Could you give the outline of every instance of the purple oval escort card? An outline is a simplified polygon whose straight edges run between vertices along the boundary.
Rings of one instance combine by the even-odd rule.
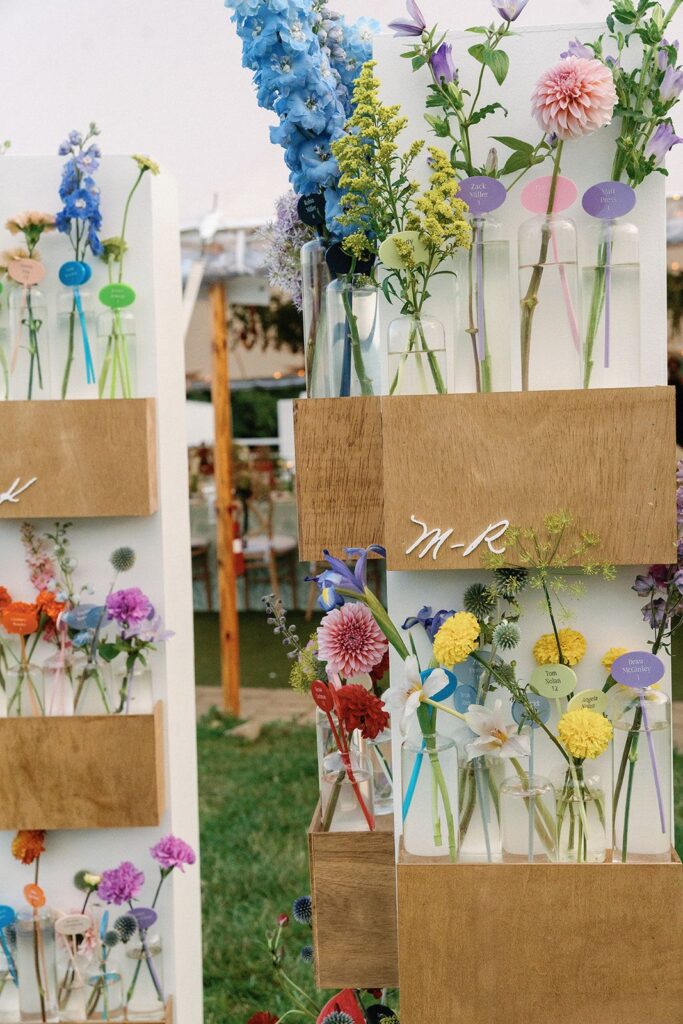
[[[661,659],[649,652],[630,652],[616,659],[612,667],[611,676],[618,683],[636,689],[644,689],[655,684],[661,680],[665,674],[665,667]]]
[[[533,213],[540,214],[548,213],[552,180],[552,176],[545,176],[529,182],[522,191],[521,200],[524,208]],[[574,204],[578,196],[578,188],[572,180],[560,175],[557,181],[552,213],[563,212]]]
[[[624,216],[631,212],[636,204],[636,194],[635,190],[623,182],[613,181],[607,181],[593,186],[587,190],[583,197],[582,204],[586,213],[595,218],[602,219],[613,219]]]
[[[504,204],[507,198],[507,190],[501,181],[487,176],[473,176],[463,180],[460,184],[459,191],[459,196],[468,206],[471,214],[476,215],[493,212]]]
[[[152,908],[137,907],[130,912],[135,918],[141,931],[146,931],[156,923],[158,915]]]

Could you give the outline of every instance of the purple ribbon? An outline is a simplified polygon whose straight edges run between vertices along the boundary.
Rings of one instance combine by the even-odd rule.
[[[666,820],[655,751],[647,715],[645,698],[642,690],[639,695],[641,711],[646,734],[656,791],[662,833],[666,834]]]
[[[605,334],[604,365],[607,370],[610,366],[610,345],[611,323],[611,302],[612,268],[611,252],[612,240],[612,224],[607,222],[606,227],[605,285]]]
[[[478,342],[479,361],[484,363],[486,356],[486,338],[484,296],[484,275],[483,224],[482,220],[475,220],[475,238],[477,293]]]

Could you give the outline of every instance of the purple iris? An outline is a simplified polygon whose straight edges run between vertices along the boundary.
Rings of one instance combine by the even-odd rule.
[[[436,82],[450,84],[458,80],[458,72],[453,61],[452,50],[452,45],[444,42],[436,51],[430,59],[430,65]]]
[[[316,577],[307,577],[307,581],[316,583],[320,589],[319,604],[324,611],[329,611],[344,604],[344,598],[337,590],[349,591],[360,596],[364,594],[367,584],[367,561],[371,553],[379,555],[382,559],[386,557],[386,549],[379,545],[371,545],[367,548],[345,548],[345,554],[350,558],[357,558],[353,570],[343,560],[333,557],[327,549],[322,552],[329,567]]]
[[[660,96],[664,102],[670,102],[676,100],[680,95],[683,90],[683,71],[679,71],[673,66],[666,67],[666,70],[660,88]]]
[[[561,59],[565,59],[572,56],[579,58],[591,59],[594,57],[594,53],[577,38],[569,41],[567,50],[560,54]]]
[[[430,640],[433,641],[436,635],[444,622],[455,615],[455,610],[443,610],[433,613],[431,606],[424,606],[415,616],[406,618],[402,627],[405,630],[409,630],[420,624],[425,630]]]
[[[389,23],[389,28],[393,30],[396,37],[420,37],[426,29],[426,22],[415,0],[407,0],[407,11],[410,19],[404,20],[399,19]]]
[[[679,43],[677,39],[670,44],[666,39],[663,39],[660,44],[658,54],[658,63],[660,71],[665,71],[671,63],[671,49],[673,48],[677,54],[679,47]]]
[[[501,17],[509,23],[514,22],[520,16],[527,4],[529,0],[492,0],[492,5]]]
[[[678,137],[670,123],[666,122],[659,125],[651,138],[647,144],[645,151],[646,157],[653,157],[655,162],[656,167],[661,165],[664,161],[669,151],[675,146],[683,142],[682,138]]]

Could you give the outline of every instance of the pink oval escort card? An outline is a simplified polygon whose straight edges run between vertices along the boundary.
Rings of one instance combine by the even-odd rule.
[[[24,258],[10,261],[7,270],[9,277],[17,283],[26,287],[38,284],[44,277],[46,272],[45,267],[39,260]]]
[[[475,215],[493,212],[504,204],[507,198],[507,190],[501,181],[487,176],[473,176],[463,180],[460,184],[459,196],[468,206],[470,213]]]
[[[575,203],[578,196],[578,188],[572,180],[560,175],[558,178],[554,200],[553,210],[549,211],[550,194],[552,183],[552,175],[538,178],[528,183],[522,191],[521,200],[524,208],[533,213],[540,214],[551,212],[557,213],[568,209]]]
[[[607,181],[593,186],[586,191],[582,201],[583,209],[591,216],[598,219],[613,219],[624,216],[631,212],[636,204],[636,194],[635,190],[623,182],[613,181]]]
[[[663,661],[650,652],[632,652],[621,656],[613,664],[611,674],[613,679],[618,683],[637,689],[644,689],[655,684],[661,680],[665,674],[665,667]]]

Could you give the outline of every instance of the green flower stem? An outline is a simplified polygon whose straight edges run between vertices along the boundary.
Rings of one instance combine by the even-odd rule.
[[[606,266],[607,254],[606,243],[599,244],[597,265],[594,273],[591,303],[589,318],[584,345],[584,374],[583,385],[585,389],[589,389],[594,365],[593,357],[595,343],[600,322],[604,308],[606,296]]]
[[[460,845],[462,846],[470,826],[476,804],[476,787],[474,775],[474,768],[471,762],[468,762],[463,771],[461,805],[460,827],[459,831],[460,837]]]
[[[374,393],[372,381],[367,375],[363,359],[358,324],[358,319],[353,310],[353,297],[352,293],[353,285],[348,281],[348,285],[342,284],[341,289],[344,308],[351,339],[351,351],[356,375],[361,391],[362,396],[372,396]]]
[[[537,796],[534,800],[536,810],[535,819],[535,830],[548,853],[553,853],[556,848],[556,842],[554,838],[556,833],[556,826],[555,821],[543,802],[542,798]],[[529,788],[530,781],[529,777],[517,759],[512,758],[511,763],[521,781],[525,787]],[[529,813],[531,800],[525,797],[524,801]]]
[[[448,789],[438,755],[435,736],[425,736],[425,742],[433,776],[440,793],[447,825],[449,852],[449,858],[454,864],[457,860],[457,845],[454,821]],[[442,843],[436,841],[436,824],[435,826],[435,845],[439,846]],[[440,839],[440,825],[439,827],[439,841]]]
[[[482,393],[482,377],[481,373],[482,367],[479,359],[478,344],[478,328],[475,321],[474,300],[474,246],[472,245],[469,250],[468,257],[468,315],[469,325],[467,332],[470,336],[472,346],[476,377],[476,387],[477,393]]]
[[[334,784],[328,805],[324,816],[322,820],[322,831],[329,833],[340,796],[343,783],[346,776],[346,771],[342,770],[338,774]]]
[[[627,863],[630,817],[633,785],[636,766],[638,759],[638,752],[642,719],[642,710],[639,705],[637,717],[638,721],[634,720],[634,730],[629,735],[631,741],[628,758],[628,775],[625,808],[624,813],[624,823],[621,847],[621,863]]]
[[[62,400],[66,399],[68,392],[70,377],[74,359],[75,337],[76,313],[76,302],[75,297],[72,300],[72,307],[68,317],[68,331],[67,354],[66,363],[62,381],[61,394]]]

